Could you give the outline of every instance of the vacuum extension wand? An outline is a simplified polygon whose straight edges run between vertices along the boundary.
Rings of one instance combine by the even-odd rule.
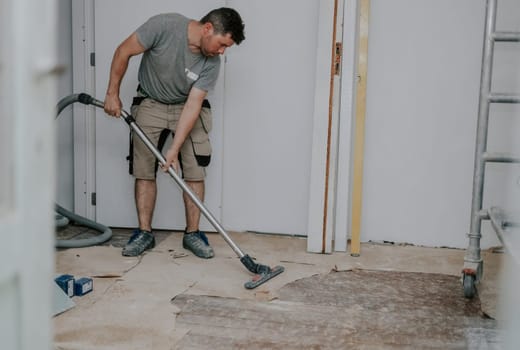
[[[168,173],[195,204],[212,225],[222,236],[228,244],[237,255],[244,266],[251,272],[255,274],[251,281],[246,282],[244,285],[246,289],[252,289],[260,285],[284,271],[284,267],[280,266],[271,267],[261,264],[255,263],[251,257],[243,252],[231,239],[222,226],[200,200],[197,196],[186,184],[176,172],[171,165],[168,170]],[[163,166],[167,162],[161,153],[144,133],[140,127],[136,123],[134,118],[126,111],[122,110],[122,118],[145,144]],[[76,96],[78,101],[86,105],[91,104],[100,108],[104,108],[104,102],[98,100],[85,93],[82,93]]]

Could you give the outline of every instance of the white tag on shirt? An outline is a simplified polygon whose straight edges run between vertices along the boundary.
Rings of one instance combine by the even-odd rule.
[[[193,72],[186,68],[185,71],[187,77],[192,80],[195,81],[199,78],[199,75]]]

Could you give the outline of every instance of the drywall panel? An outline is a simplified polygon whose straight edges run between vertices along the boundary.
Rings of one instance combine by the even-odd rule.
[[[392,0],[372,0],[371,5],[367,99],[365,168],[363,189],[362,240],[406,242],[431,246],[466,247],[469,227],[476,125],[484,24],[485,0]],[[483,246],[499,244],[493,234],[486,234],[483,240]],[[488,192],[493,193],[500,183],[490,180]]]

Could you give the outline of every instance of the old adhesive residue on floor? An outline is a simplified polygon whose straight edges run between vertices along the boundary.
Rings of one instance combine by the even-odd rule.
[[[470,342],[496,344],[498,340],[496,321],[483,317],[479,299],[468,300],[460,295],[460,283],[457,277],[438,274],[403,272],[354,270],[345,272],[336,272],[304,278],[288,284],[281,289],[277,300],[262,303],[239,299],[189,295],[183,294],[176,297],[172,302],[180,308],[176,324],[191,331],[180,341],[179,348],[196,349],[244,349],[251,346],[264,349],[349,349],[365,347],[375,348],[446,349],[467,349]],[[478,339],[470,339],[476,330],[480,331]]]

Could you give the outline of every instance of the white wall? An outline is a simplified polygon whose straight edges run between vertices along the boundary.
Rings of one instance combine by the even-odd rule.
[[[366,151],[363,192],[362,241],[383,240],[433,246],[466,247],[469,228],[476,124],[483,39],[485,6],[485,0],[372,0],[370,17],[366,131]],[[520,16],[518,3],[502,0],[499,23],[509,22],[509,30],[518,30]],[[503,181],[489,172],[484,199],[485,206],[498,201]],[[518,66],[513,60],[501,58],[497,55],[497,61],[506,65],[496,69],[497,83],[503,83]],[[484,226],[483,247],[500,244],[486,222]],[[512,143],[502,139],[499,128],[494,126],[490,130],[490,143]],[[507,190],[518,191],[520,186],[514,185]]]

